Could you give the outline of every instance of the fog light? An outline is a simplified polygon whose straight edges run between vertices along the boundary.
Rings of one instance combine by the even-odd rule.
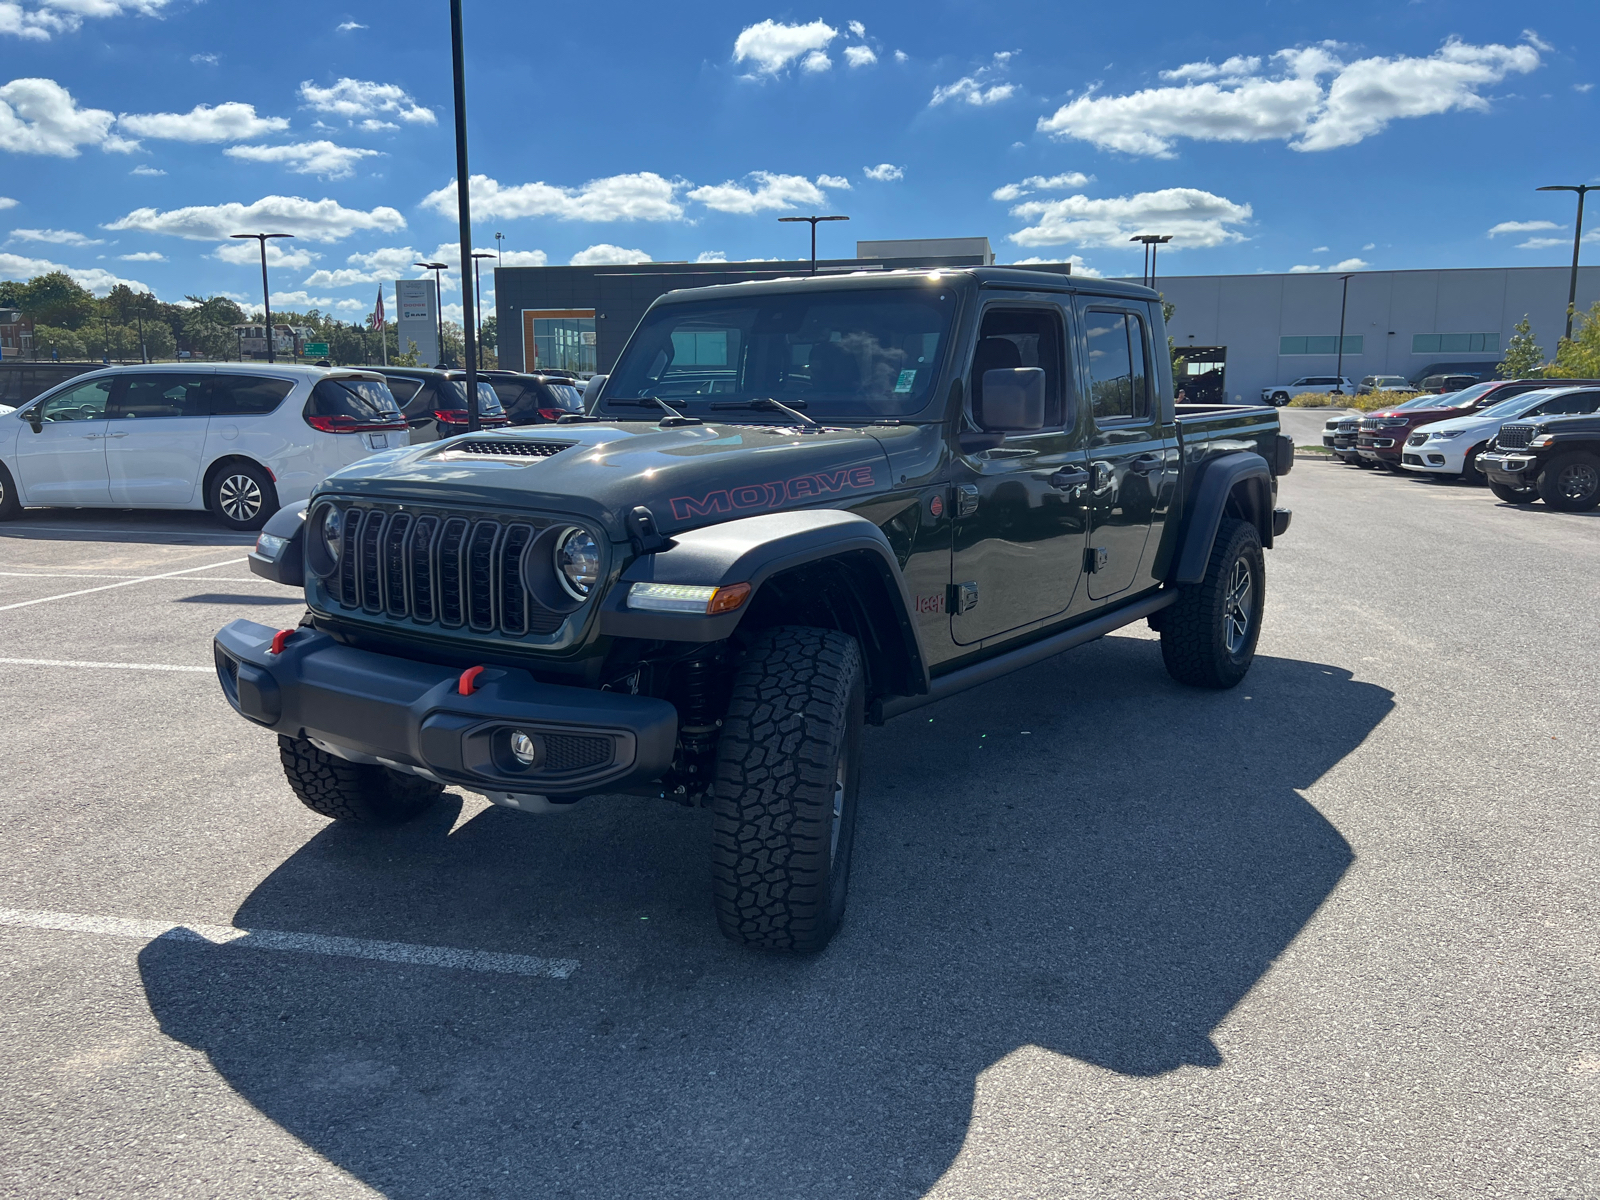
[[[521,730],[515,730],[511,735],[509,744],[511,753],[518,763],[524,766],[535,766],[540,758],[540,747],[533,737]]]

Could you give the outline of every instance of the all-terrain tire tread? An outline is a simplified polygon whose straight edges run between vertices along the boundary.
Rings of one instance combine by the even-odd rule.
[[[300,801],[313,811],[331,819],[357,824],[398,824],[418,816],[435,802],[443,790],[441,784],[381,766],[353,763],[323,751],[306,740],[280,735],[278,739],[280,759],[288,782]]]
[[[1224,518],[1219,525],[1202,583],[1179,586],[1179,599],[1161,614],[1161,648],[1165,667],[1174,680],[1189,686],[1220,689],[1234,687],[1245,675],[1231,663],[1222,638],[1222,608],[1225,601],[1226,574],[1241,553],[1252,547],[1257,566],[1254,629],[1258,635],[1265,603],[1264,566],[1259,536],[1253,524],[1236,518]],[[1253,640],[1245,671],[1254,652]]]
[[[721,927],[729,938],[751,946],[796,951],[820,949],[832,934],[829,863],[836,758],[849,732],[852,689],[860,690],[863,665],[856,640],[836,631],[804,627],[778,627],[759,634],[736,672],[721,738],[712,801],[714,899]]]

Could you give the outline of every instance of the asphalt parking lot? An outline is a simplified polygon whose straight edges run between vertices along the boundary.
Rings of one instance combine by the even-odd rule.
[[[292,626],[298,599],[245,570],[246,544],[187,514],[33,513],[0,529],[0,672],[6,765],[0,874],[0,1194],[23,1197],[916,1197],[1600,1197],[1594,1114],[1600,1110],[1600,869],[1599,515],[1512,509],[1477,489],[1302,460],[1282,488],[1295,525],[1268,558],[1268,615],[1255,670],[1236,691],[1199,694],[1169,682],[1152,635],[1130,630],[869,732],[850,917],[826,954],[801,960],[744,953],[719,938],[709,898],[707,816],[639,798],[589,800],[569,815],[529,817],[456,793],[417,825],[377,834],[336,829],[299,806],[281,777],[272,740],[231,714],[210,675],[210,634],[235,616]]]

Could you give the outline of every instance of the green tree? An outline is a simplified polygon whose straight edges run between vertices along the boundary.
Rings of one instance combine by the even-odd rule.
[[[238,339],[234,326],[245,323],[245,314],[238,304],[225,297],[214,296],[207,298],[187,296],[192,306],[185,311],[178,346],[198,357],[214,360],[226,360],[238,356]]]
[[[1600,378],[1600,302],[1596,302],[1586,314],[1578,314],[1574,336],[1570,339],[1562,338],[1558,344],[1554,363],[1546,367],[1543,373],[1546,378]]]
[[[465,366],[465,345],[464,332],[460,323],[447,319],[443,323],[443,344],[441,348],[441,362],[447,361],[457,368]]]
[[[481,337],[481,344],[487,351],[497,352],[498,331],[497,314],[491,314],[482,322]]]
[[[22,290],[24,286],[22,282],[13,280],[0,280],[0,306],[7,307],[20,307],[21,303]]]
[[[34,352],[37,358],[48,359],[54,356],[64,361],[75,360],[86,360],[89,356],[87,347],[77,332],[62,328],[36,323],[33,330]]]
[[[1532,335],[1529,318],[1526,314],[1515,326],[1503,360],[1497,369],[1498,377],[1504,379],[1536,378],[1540,376],[1544,362],[1543,352]]]
[[[357,365],[371,363],[373,351],[368,331],[357,325],[344,325],[336,322],[328,337],[331,361],[339,365]]]
[[[64,273],[58,271],[35,277],[22,286],[18,298],[18,306],[35,322],[76,331],[96,313],[96,303],[93,295]]]

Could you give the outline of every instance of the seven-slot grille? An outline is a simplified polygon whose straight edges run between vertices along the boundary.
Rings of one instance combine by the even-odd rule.
[[[1529,424],[1507,424],[1502,426],[1496,438],[1496,443],[1500,449],[1520,449],[1529,447],[1536,426]]]
[[[461,514],[425,514],[352,506],[344,508],[343,541],[338,566],[326,582],[330,595],[345,609],[484,633],[515,635],[555,633],[567,615],[548,609],[528,592],[521,573],[522,556],[548,519],[510,520]]]

